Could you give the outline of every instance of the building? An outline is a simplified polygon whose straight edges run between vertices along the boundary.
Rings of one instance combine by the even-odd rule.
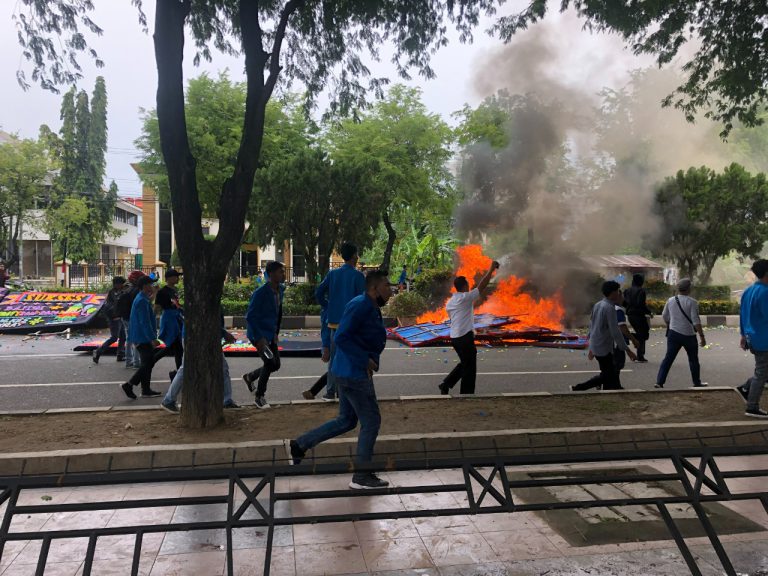
[[[43,220],[43,209],[33,209],[28,212],[27,223],[23,225],[19,235],[20,259],[18,266],[18,276],[36,278],[54,277],[54,263],[50,236],[37,224]],[[141,208],[126,199],[117,199],[113,216],[113,224],[117,231],[116,237],[109,239],[101,245],[100,260],[105,265],[111,265],[118,261],[133,261],[138,252],[139,242],[139,220],[141,216]]]
[[[591,256],[581,256],[581,261],[590,269],[599,274],[605,279],[616,280],[624,284],[630,282],[633,274],[638,273],[643,274],[647,280],[664,280],[664,266],[639,255],[595,255]]]

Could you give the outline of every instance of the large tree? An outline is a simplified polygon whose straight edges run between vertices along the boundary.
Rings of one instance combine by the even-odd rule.
[[[327,153],[318,147],[305,147],[287,158],[272,162],[258,173],[259,193],[255,196],[251,212],[258,242],[262,245],[272,242],[292,241],[295,250],[304,257],[307,275],[311,282],[328,271],[331,254],[344,240],[356,242],[361,248],[370,243],[379,217],[379,207],[383,199],[371,195],[371,188],[364,182],[376,168],[357,166],[345,160],[332,162]]]
[[[386,80],[372,77],[361,56],[365,50],[376,58],[384,41],[394,42],[393,62],[402,76],[414,69],[428,78],[435,75],[429,64],[431,53],[447,42],[447,20],[454,25],[463,41],[471,40],[471,32],[483,12],[492,12],[499,0],[430,0],[415,11],[412,4],[395,0],[374,0],[367,2],[344,0],[237,0],[156,0],[154,31],[155,57],[158,72],[157,113],[163,158],[167,170],[178,250],[185,272],[187,382],[182,422],[195,428],[216,425],[222,420],[223,375],[221,370],[219,334],[210,327],[219,324],[221,294],[228,265],[243,236],[245,219],[264,138],[266,107],[280,78],[301,81],[310,96],[328,87],[338,114],[363,105],[368,89],[380,94]],[[186,30],[190,32],[199,57],[209,58],[213,47],[235,54],[235,40],[245,61],[246,99],[241,140],[228,177],[222,181],[219,199],[220,232],[212,243],[204,239],[200,224],[203,212],[197,181],[197,161],[191,149],[185,112],[183,62]],[[81,73],[77,65],[67,65],[89,48],[81,28],[102,32],[89,16],[92,6],[91,0],[21,0],[27,12],[18,18],[20,42],[33,67],[32,78],[47,89],[77,79]],[[23,85],[27,78],[21,73],[18,78]],[[55,37],[65,35],[61,45]],[[140,7],[143,0],[131,0]]]
[[[751,127],[762,122],[760,113],[768,98],[768,3],[749,0],[712,0],[702,1],[680,0],[614,0],[610,1],[562,0],[559,4],[561,12],[573,7],[586,22],[586,28],[618,33],[636,54],[647,54],[655,56],[660,67],[677,60],[682,51],[685,80],[663,100],[665,105],[673,105],[682,110],[689,120],[693,121],[699,113],[723,123],[722,135],[727,135],[737,121]],[[493,30],[504,40],[508,42],[516,32],[542,19],[553,3],[546,0],[532,0],[525,9],[515,14],[499,18]]]
[[[663,221],[662,229],[664,233],[659,244],[655,248],[655,252],[674,261],[678,267],[682,276],[697,278],[701,284],[707,284],[716,260],[735,251],[739,256],[754,258],[758,256],[768,238],[768,181],[763,173],[753,176],[737,164],[732,164],[719,174],[707,167],[691,168],[665,180],[658,190],[656,197],[656,213]]]
[[[33,140],[14,140],[0,146],[0,257],[8,267],[14,266],[20,259],[18,240],[20,233],[30,217],[29,210],[34,208],[36,199],[45,196],[45,188],[48,183],[50,164],[45,145]]]
[[[379,207],[382,222],[387,232],[387,240],[381,264],[382,269],[389,269],[392,253],[399,234],[394,224],[402,211],[414,208],[437,211],[439,205],[453,200],[452,177],[446,165],[451,156],[452,131],[439,115],[428,112],[422,101],[420,89],[394,85],[384,99],[376,103],[371,110],[360,118],[350,118],[342,121],[331,130],[329,138],[333,157],[347,161],[368,163],[376,169],[369,180],[373,194],[384,201]]]

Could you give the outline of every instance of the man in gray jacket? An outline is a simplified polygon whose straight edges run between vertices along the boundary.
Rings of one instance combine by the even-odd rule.
[[[620,305],[623,299],[620,289],[620,285],[614,281],[605,281],[602,286],[603,299],[595,304],[592,310],[589,332],[589,349],[590,357],[594,357],[598,362],[600,369],[600,378],[603,390],[621,389],[617,367],[614,362],[614,347],[624,351],[631,361],[635,361],[637,357],[628,346],[617,320],[616,305]],[[573,386],[571,390],[579,390],[586,389],[586,385]]]

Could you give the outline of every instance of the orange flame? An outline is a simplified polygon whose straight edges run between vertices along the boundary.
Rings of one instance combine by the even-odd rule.
[[[475,311],[480,314],[485,313],[501,316],[514,316],[520,323],[515,325],[516,330],[528,327],[539,327],[557,330],[561,329],[564,312],[559,296],[537,299],[523,291],[527,280],[514,276],[508,276],[496,282],[495,288],[489,298]],[[456,249],[459,262],[456,272],[456,276],[465,276],[473,287],[490,267],[492,259],[484,254],[480,245],[466,245]],[[449,319],[444,305],[439,309],[427,312],[418,317],[417,321],[439,323]]]

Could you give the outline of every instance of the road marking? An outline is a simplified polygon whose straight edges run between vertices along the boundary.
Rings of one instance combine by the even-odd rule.
[[[563,375],[596,374],[600,372],[596,370],[578,370],[566,371],[517,371],[495,372],[478,372],[476,376],[515,376],[538,375]],[[36,383],[1,384],[0,388],[43,387],[113,385],[124,384],[125,380],[118,381],[98,381],[76,382]],[[431,373],[392,373],[376,374],[376,379],[385,378],[431,376],[445,376],[446,372],[435,372]],[[278,380],[315,380],[323,373],[312,375],[286,376],[271,376],[269,381]],[[170,380],[152,380],[159,384],[170,383]],[[622,373],[631,373],[633,370],[623,370]],[[234,382],[240,380],[236,378]]]
[[[83,355],[84,353],[72,352],[70,353],[48,354],[14,354],[0,355],[0,359],[11,359],[44,358],[53,358],[70,357]]]

